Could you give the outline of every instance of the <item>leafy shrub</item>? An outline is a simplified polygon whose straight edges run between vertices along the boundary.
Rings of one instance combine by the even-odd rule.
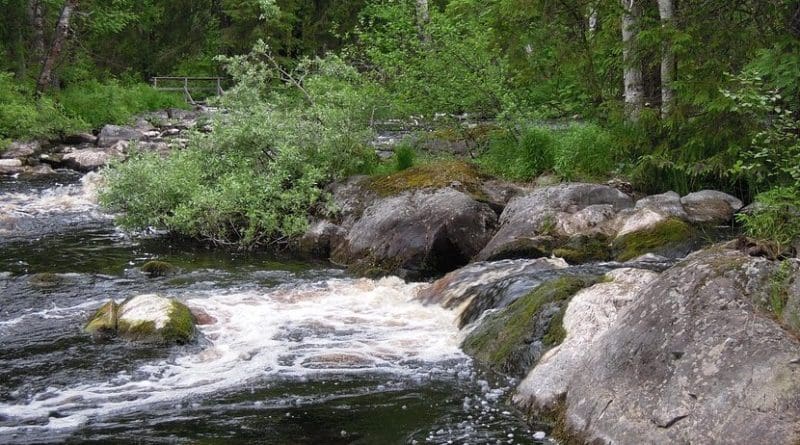
[[[771,243],[774,248],[774,256],[778,256],[787,250],[800,236],[800,194],[796,188],[790,187],[779,187],[757,195],[751,213],[741,213],[737,215],[737,219],[743,226],[746,233],[750,236]]]
[[[169,108],[185,108],[186,104],[180,94],[168,93],[158,91],[145,84],[140,83],[125,85],[113,80],[103,83],[96,80],[92,80],[87,82],[71,86],[59,93],[57,97],[66,115],[92,128],[98,128],[105,124],[123,124],[128,122],[133,115],[141,112]]]
[[[251,54],[224,60],[237,84],[221,101],[227,113],[215,116],[214,133],[194,134],[187,150],[175,151],[164,160],[152,155],[137,157],[108,171],[109,185],[101,196],[102,202],[111,209],[124,212],[120,222],[128,228],[160,227],[190,236],[219,242],[252,246],[282,240],[302,233],[307,224],[307,214],[324,199],[322,186],[334,179],[363,170],[374,163],[375,154],[366,144],[372,137],[367,125],[373,107],[371,88],[356,71],[335,57],[303,61],[293,72],[277,65],[265,45],[259,45]],[[277,78],[286,80],[289,84],[277,83]]]
[[[554,167],[554,160],[553,155],[556,143],[551,130],[535,127],[526,130],[519,136],[509,133],[492,137],[486,150],[478,159],[478,164],[489,173],[495,175],[512,180],[529,180],[540,174],[550,170]]]
[[[22,139],[49,138],[78,127],[80,123],[66,117],[52,99],[45,97],[38,100],[34,99],[33,91],[23,84],[13,81],[11,73],[0,73],[0,139]]]

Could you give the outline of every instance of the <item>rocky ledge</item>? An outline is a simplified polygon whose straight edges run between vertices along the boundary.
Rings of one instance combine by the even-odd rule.
[[[85,172],[93,171],[103,167],[115,160],[122,160],[137,152],[153,152],[164,155],[173,149],[185,147],[188,141],[184,136],[188,130],[211,131],[209,111],[202,109],[191,111],[176,109],[172,109],[143,114],[134,118],[131,125],[106,125],[94,133],[81,133],[67,136],[57,141],[14,141],[0,153],[0,175],[23,174],[37,175],[53,173],[53,168],[65,168]]]
[[[736,198],[718,191],[702,191],[683,196],[670,192],[636,200],[614,187],[600,184],[566,183],[532,189],[484,177],[471,165],[456,160],[442,163],[414,168],[382,178],[355,177],[333,185],[328,189],[338,213],[318,215],[296,247],[306,255],[329,258],[334,262],[348,266],[357,273],[368,275],[393,274],[412,279],[438,276],[474,261],[557,256],[572,264],[609,260],[626,261],[647,253],[678,259],[717,238],[718,232],[725,230],[743,203]]]

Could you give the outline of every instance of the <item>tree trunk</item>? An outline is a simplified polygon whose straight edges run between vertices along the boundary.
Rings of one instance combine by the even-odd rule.
[[[37,83],[37,94],[42,94],[51,83],[52,79],[52,72],[56,62],[59,59],[69,32],[69,25],[71,16],[78,4],[78,0],[66,0],[62,9],[50,49],[43,62],[42,70]]]
[[[41,0],[30,0],[28,4],[28,9],[29,19],[32,31],[32,57],[37,63],[41,63],[45,53],[44,17],[44,7]]]
[[[675,102],[675,94],[672,84],[675,79],[675,54],[672,45],[671,36],[663,40],[662,47],[661,74],[661,114],[662,118],[666,118],[670,116],[674,108]],[[674,24],[674,9],[673,0],[658,0],[659,13],[662,29],[670,32]]]
[[[624,11],[622,21],[623,61],[624,94],[625,110],[628,121],[637,122],[644,107],[644,97],[643,76],[640,62],[637,55],[637,38],[641,21],[642,11],[638,0],[621,0]]]
[[[419,38],[422,43],[426,44],[431,41],[431,37],[428,31],[428,27],[430,20],[428,0],[416,0],[416,14]]]
[[[800,1],[794,1],[790,6],[789,11],[788,26],[790,34],[796,38],[800,39]]]

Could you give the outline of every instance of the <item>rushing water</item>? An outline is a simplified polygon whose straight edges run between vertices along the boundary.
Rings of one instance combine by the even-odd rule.
[[[495,443],[533,443],[532,433],[505,401],[513,382],[482,373],[458,348],[461,337],[453,312],[412,300],[419,287],[391,277],[377,281],[353,278],[328,266],[279,261],[266,255],[227,252],[157,237],[130,237],[116,230],[110,217],[99,211],[94,199],[99,177],[64,174],[37,181],[0,178],[0,443],[264,443],[287,444]],[[167,347],[130,343],[119,340],[95,341],[80,331],[88,316],[105,301],[153,291],[179,299],[206,318],[199,340],[191,345]],[[152,258],[169,261],[180,269],[175,275],[153,279],[138,271],[141,265]]]

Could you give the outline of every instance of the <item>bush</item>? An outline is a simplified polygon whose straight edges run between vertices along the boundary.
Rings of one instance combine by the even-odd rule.
[[[622,158],[617,146],[619,145],[611,133],[594,124],[577,124],[569,127],[565,130],[556,132],[554,154],[554,169],[557,174],[568,180],[590,180],[601,179],[618,167],[618,163]]]
[[[508,179],[520,181],[529,180],[553,168],[554,164],[553,154],[556,142],[551,131],[547,129],[535,127],[525,130],[520,137],[511,133],[493,136],[490,140],[488,147],[478,158],[478,164],[489,173]]]
[[[113,80],[103,83],[96,80],[91,81],[68,87],[57,95],[58,100],[67,116],[92,128],[98,128],[106,124],[123,124],[128,122],[135,114],[147,111],[170,108],[185,108],[186,104],[180,94],[160,92],[142,83],[125,85]]]
[[[788,250],[794,241],[800,238],[800,194],[796,188],[790,187],[778,187],[756,196],[753,209],[750,213],[741,213],[737,215],[737,219],[743,226],[746,234],[757,239],[770,243],[773,248],[773,256],[777,257]]]
[[[193,135],[188,149],[174,152],[164,161],[153,155],[137,157],[108,171],[109,185],[101,195],[102,202],[112,210],[125,212],[119,221],[127,228],[158,227],[201,239],[252,246],[283,240],[300,234],[306,229],[308,213],[324,199],[322,187],[331,180],[364,170],[374,164],[375,153],[366,145],[372,135],[367,126],[372,106],[370,84],[364,82],[356,71],[335,57],[305,61],[293,72],[276,73],[272,67],[273,58],[262,45],[249,55],[225,60],[237,84],[222,100],[227,113],[215,116],[214,133]],[[305,79],[299,87],[275,83],[276,76]]]
[[[80,127],[80,122],[69,119],[51,99],[46,97],[42,98],[37,102],[31,89],[13,80],[11,73],[0,73],[0,139],[21,139],[52,138],[59,134]]]

